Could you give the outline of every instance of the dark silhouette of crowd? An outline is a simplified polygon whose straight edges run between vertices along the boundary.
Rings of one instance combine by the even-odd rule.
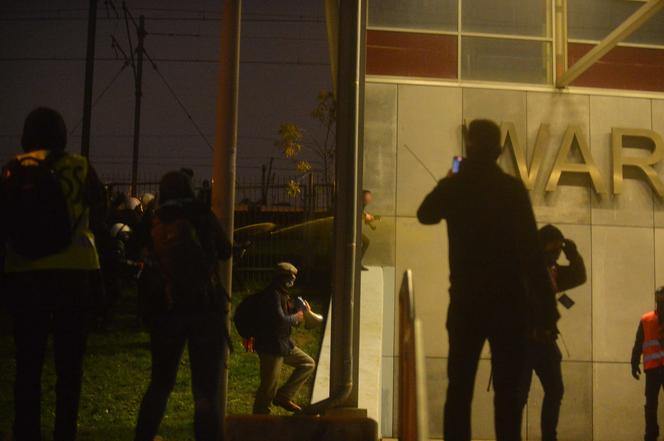
[[[90,326],[102,331],[112,323],[115,308],[128,286],[138,293],[136,319],[149,327],[152,364],[149,385],[140,406],[134,440],[153,441],[163,416],[186,345],[191,365],[195,436],[198,441],[217,441],[222,438],[219,381],[230,339],[226,327],[230,296],[223,287],[218,263],[233,256],[234,246],[210,207],[210,184],[206,180],[197,194],[193,185],[193,170],[183,169],[164,174],[156,194],[144,193],[140,199],[104,186],[87,158],[67,152],[67,131],[61,114],[43,106],[32,111],[25,120],[21,141],[23,152],[3,166],[0,184],[0,251],[3,301],[13,318],[16,366],[13,437],[17,441],[41,440],[41,373],[45,361],[48,335],[53,334],[56,384],[54,441],[75,440],[86,340]],[[545,391],[541,420],[542,440],[555,441],[563,388],[557,302],[570,309],[575,302],[562,292],[585,283],[585,265],[575,243],[550,224],[538,230],[527,190],[519,180],[503,172],[495,162],[501,153],[500,128],[490,120],[472,120],[465,135],[467,157],[423,199],[416,215],[422,224],[447,223],[450,270],[450,302],[446,324],[449,340],[447,397],[444,410],[444,439],[452,441],[471,441],[471,404],[479,359],[485,341],[490,342],[496,437],[499,441],[520,441],[523,412],[534,371]],[[253,325],[241,323],[241,303],[234,322],[248,349],[260,357],[260,385],[255,395],[254,413],[268,414],[272,403],[291,411],[302,410],[292,397],[315,369],[315,361],[291,341],[291,328],[313,317],[320,322],[306,301],[289,297],[298,272],[290,262],[277,263],[271,285],[254,296]],[[642,355],[646,379],[646,441],[658,438],[657,396],[664,383],[664,344],[662,340],[664,287],[656,292],[657,308],[641,317],[632,356],[632,375],[638,380]],[[283,363],[296,369],[280,388],[277,383]],[[371,202],[371,192],[363,192],[365,206]],[[563,252],[570,265],[557,263]],[[364,212],[365,222],[378,219]]]
[[[219,381],[229,340],[225,325],[229,307],[229,296],[222,285],[218,263],[231,257],[233,247],[229,237],[211,210],[209,181],[198,193],[194,189],[191,169],[168,172],[160,181],[158,195],[146,193],[139,199],[104,186],[87,158],[66,151],[67,130],[62,116],[53,109],[42,107],[34,110],[26,118],[21,141],[23,152],[3,166],[0,184],[0,206],[4,207],[0,221],[0,257],[2,265],[2,302],[13,318],[16,362],[13,439],[17,441],[37,441],[41,439],[41,373],[45,361],[48,336],[52,332],[56,377],[56,395],[54,441],[74,441],[76,434],[86,340],[91,329],[104,330],[111,324],[120,296],[129,291],[138,292],[137,318],[149,328],[152,365],[150,381],[139,411],[135,439],[153,441],[162,419],[185,345],[189,351],[194,401],[194,429],[197,440],[214,441],[221,439]]]

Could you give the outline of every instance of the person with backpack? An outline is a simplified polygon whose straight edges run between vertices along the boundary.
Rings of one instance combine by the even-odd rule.
[[[54,441],[73,441],[76,435],[87,327],[96,295],[100,293],[99,261],[92,228],[104,219],[104,189],[91,165],[84,157],[66,152],[67,130],[62,116],[53,109],[42,107],[32,111],[25,120],[21,141],[23,152],[4,166],[0,180],[0,202],[3,212],[0,228],[3,232],[0,245],[6,252],[4,268],[8,290],[8,308],[13,319],[16,367],[14,398],[15,416],[13,430],[15,440],[41,440],[41,377],[49,331],[53,331],[53,348],[57,381],[55,389],[56,395]]]
[[[293,401],[293,397],[315,370],[315,361],[301,349],[296,346],[290,337],[292,328],[303,322],[305,317],[304,309],[311,311],[307,301],[299,308],[293,307],[288,290],[293,287],[296,279],[297,268],[290,263],[282,262],[275,266],[273,279],[270,285],[260,292],[249,297],[238,307],[234,321],[239,333],[245,340],[245,346],[249,352],[257,352],[260,360],[260,384],[255,394],[253,414],[269,414],[271,403],[292,412],[301,411],[301,407]],[[279,376],[283,363],[294,368],[288,380],[278,389]]]
[[[194,423],[196,441],[217,441],[221,438],[219,382],[228,338],[225,326],[228,296],[221,284],[217,268],[219,261],[229,259],[232,253],[232,246],[219,221],[208,207],[196,200],[190,178],[182,172],[174,171],[163,175],[159,188],[159,203],[155,212],[144,219],[142,231],[146,254],[146,269],[143,276],[150,278],[150,313],[148,318],[152,364],[150,383],[141,403],[135,434],[135,441],[153,441],[164,414],[168,398],[175,384],[178,368],[185,344],[188,346],[195,408]]]

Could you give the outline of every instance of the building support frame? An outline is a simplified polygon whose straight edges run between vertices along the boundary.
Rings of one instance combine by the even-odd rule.
[[[565,88],[591,67],[619,43],[627,38],[664,7],[664,0],[649,0],[616,28],[598,44],[576,62],[573,66],[566,68],[567,38],[567,10],[566,6],[567,0],[556,0],[556,40],[557,44],[556,53],[556,61],[561,61],[562,66],[557,65],[556,72],[556,88]],[[560,4],[560,11],[564,11],[564,18],[558,19]]]

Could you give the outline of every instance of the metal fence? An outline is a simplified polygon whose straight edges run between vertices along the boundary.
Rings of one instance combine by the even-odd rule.
[[[331,219],[334,195],[334,188],[332,184],[322,182],[317,176],[311,174],[302,179],[287,177],[275,177],[268,182],[264,179],[239,179],[236,184],[235,228],[234,241],[251,243],[245,254],[234,261],[236,271],[262,273],[272,268],[276,261],[287,260],[304,267],[328,270],[332,223]],[[111,199],[121,193],[129,194],[132,184],[127,180],[117,180],[109,179],[106,184]],[[136,194],[140,197],[144,193],[157,194],[159,185],[159,179],[145,179],[137,184]],[[238,234],[237,229],[257,224],[266,224],[266,229],[248,234]],[[293,187],[289,183],[292,179],[299,183],[299,191],[293,192]],[[204,180],[195,180],[194,184],[198,191],[203,184]]]
[[[270,209],[275,208],[301,210],[310,214],[331,211],[333,202],[334,184],[322,182],[321,178],[313,174],[309,174],[302,177],[279,177],[270,179],[268,183],[265,179],[237,179],[236,184],[236,210],[243,210]],[[111,194],[124,193],[128,195],[131,191],[131,181],[124,179],[116,179],[109,177],[104,180]],[[149,178],[138,182],[136,192],[139,196],[145,193],[158,194],[159,178]],[[209,180],[201,179],[194,179],[194,187],[198,190]],[[291,182],[297,183],[297,190],[292,186]]]

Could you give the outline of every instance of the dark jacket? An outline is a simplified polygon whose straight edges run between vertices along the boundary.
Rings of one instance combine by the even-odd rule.
[[[164,223],[183,218],[189,220],[195,229],[200,243],[205,253],[211,279],[210,287],[212,291],[210,299],[213,302],[209,305],[198,305],[203,308],[210,307],[225,310],[228,295],[222,287],[216,266],[218,261],[230,259],[232,252],[232,245],[218,219],[209,208],[194,200],[188,200],[160,207],[155,213],[144,217],[138,229],[139,243],[147,252],[147,257],[151,264],[142,275],[152,280],[149,284],[150,298],[148,302],[152,303],[144,306],[159,313],[161,296],[159,291],[164,289],[154,265],[153,249],[151,233],[151,227],[153,223],[153,217],[158,215]],[[183,305],[175,305],[175,310],[179,309],[186,313],[190,308]]]
[[[573,253],[570,253],[566,256],[569,261],[569,265],[563,265],[555,264],[556,272],[556,278],[557,292],[561,292],[575,288],[585,283],[587,279],[586,268],[582,257],[577,251]]]
[[[554,330],[558,315],[555,298],[539,246],[536,223],[527,191],[520,181],[502,172],[496,164],[466,160],[458,173],[442,180],[424,200],[418,210],[417,217],[422,224],[436,224],[445,218],[449,240],[450,288],[451,307],[458,311],[496,311],[494,319],[528,320],[531,327]],[[500,311],[506,311],[511,317],[501,316]]]
[[[298,321],[295,314],[291,313],[288,303],[289,297],[286,291],[274,285],[270,285],[264,291],[259,294],[261,296],[259,312],[260,316],[258,322],[260,325],[255,338],[255,350],[260,353],[282,356],[288,355],[294,347],[294,344],[290,338],[292,327],[297,325]]]

